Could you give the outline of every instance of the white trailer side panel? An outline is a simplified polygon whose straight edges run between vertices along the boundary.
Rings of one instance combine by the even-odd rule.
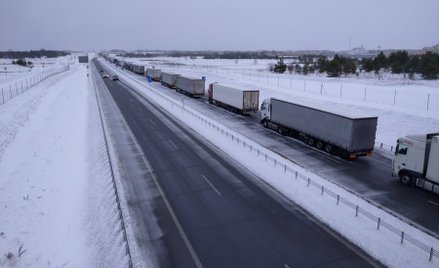
[[[427,168],[426,177],[428,179],[437,183],[439,183],[439,136],[435,136],[433,137],[432,137],[430,150]]]
[[[191,95],[196,96],[204,95],[205,89],[205,81],[201,79],[187,78],[189,77],[179,76],[177,80],[177,88],[186,92]]]
[[[176,81],[179,75],[179,74],[170,73],[164,72],[162,72],[161,77],[161,81],[168,85],[173,86],[177,85],[176,84]]]
[[[244,91],[241,89],[226,86],[218,84],[213,84],[213,99],[241,110],[243,109],[243,102]]]
[[[149,75],[152,79],[159,80],[161,75],[161,70],[159,69],[148,68],[147,71],[147,75]]]

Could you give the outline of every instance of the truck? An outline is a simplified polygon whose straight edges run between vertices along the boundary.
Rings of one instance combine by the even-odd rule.
[[[299,103],[289,102],[273,98],[263,100],[261,107],[261,122],[265,128],[269,128],[276,131],[282,135],[288,135],[301,140],[308,145],[331,154],[337,155],[345,159],[352,160],[360,156],[367,156],[371,155],[374,148],[378,117],[373,115],[366,115],[350,110],[327,107],[323,109],[321,106],[314,103]]]
[[[400,137],[397,142],[395,153],[392,163],[393,169],[392,175],[399,177],[402,183],[409,186],[416,185],[416,186],[439,194],[439,133],[429,133],[431,134],[419,135],[408,135],[404,137]]]
[[[164,72],[162,72],[161,75],[161,79],[160,77],[161,84],[166,86],[170,88],[176,88],[177,78],[181,75],[179,74]]]
[[[176,91],[190,96],[193,97],[199,97],[204,96],[205,92],[205,80],[201,79],[179,76],[177,79],[176,87]]]
[[[159,69],[151,68],[147,68],[146,75],[152,77],[150,78],[154,81],[160,81],[161,74],[161,70]]]
[[[253,112],[257,112],[259,107],[259,90],[252,90],[232,87],[224,85],[217,83],[213,83],[209,85],[208,92],[208,99],[209,103],[214,104],[227,109],[235,113],[248,114]]]

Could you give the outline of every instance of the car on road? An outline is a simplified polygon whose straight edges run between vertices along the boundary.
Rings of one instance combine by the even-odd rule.
[[[102,78],[109,78],[109,75],[104,73],[102,76]]]
[[[117,75],[112,75],[112,80],[114,81],[118,81],[119,79]]]

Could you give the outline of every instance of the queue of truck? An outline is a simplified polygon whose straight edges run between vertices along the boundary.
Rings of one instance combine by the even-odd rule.
[[[345,159],[352,160],[362,156],[370,156],[374,149],[378,117],[373,115],[359,114],[351,110],[327,107],[323,108],[315,104],[302,102],[298,103],[286,101],[274,98],[270,98],[263,101],[260,108],[261,117],[260,122],[264,127],[271,129],[282,135],[287,135],[300,140],[310,146]],[[439,194],[439,133],[422,135],[409,135],[398,139],[395,154],[392,163],[392,175],[398,176],[404,185],[415,185],[419,187]],[[211,83],[208,88],[208,102],[236,113],[247,115],[259,112],[259,90],[238,88],[218,83]],[[143,72],[154,81],[160,81],[164,85],[186,95],[193,97],[202,97],[205,93],[205,79],[185,77],[179,74],[164,72],[158,69],[150,68]],[[136,73],[136,66],[129,69]]]

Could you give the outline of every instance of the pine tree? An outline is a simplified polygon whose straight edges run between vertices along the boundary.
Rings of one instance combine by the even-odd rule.
[[[287,66],[284,62],[282,57],[278,59],[280,60],[275,64],[274,68],[274,72],[279,73],[284,73],[286,71],[287,67]]]

